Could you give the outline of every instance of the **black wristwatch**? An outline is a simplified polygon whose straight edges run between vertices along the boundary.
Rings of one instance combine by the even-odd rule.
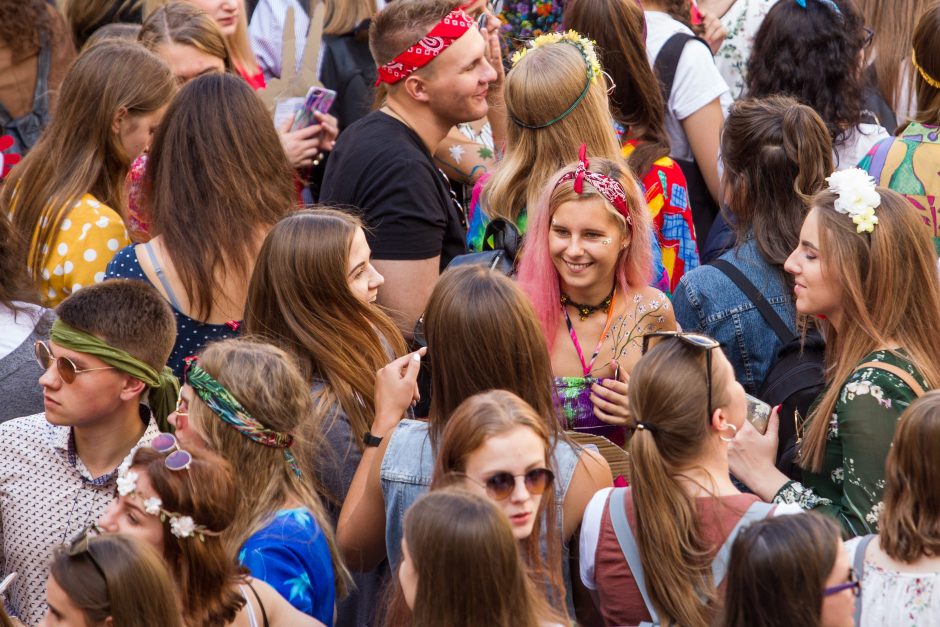
[[[370,447],[379,447],[383,439],[384,438],[375,436],[369,432],[364,434],[363,439],[365,446]]]

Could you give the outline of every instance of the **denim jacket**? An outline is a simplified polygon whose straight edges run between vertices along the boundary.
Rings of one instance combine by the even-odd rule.
[[[684,275],[673,297],[673,305],[676,318],[683,330],[704,333],[719,341],[735,372],[736,379],[743,385],[747,393],[755,395],[763,382],[781,345],[780,341],[770,326],[766,323],[758,310],[726,275],[713,266],[703,265]],[[762,294],[796,335],[796,314],[792,290],[788,289],[782,272],[770,266],[760,254],[753,236],[748,236],[743,243],[720,256],[741,270]]]

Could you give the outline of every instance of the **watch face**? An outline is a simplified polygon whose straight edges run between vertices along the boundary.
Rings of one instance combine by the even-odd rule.
[[[382,437],[377,437],[368,432],[363,436],[364,445],[368,446],[377,447],[382,443]]]

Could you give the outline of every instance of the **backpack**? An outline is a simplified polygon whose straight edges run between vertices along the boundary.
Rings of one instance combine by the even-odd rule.
[[[738,287],[754,306],[782,343],[757,393],[757,397],[772,406],[783,405],[778,413],[780,420],[777,467],[790,478],[800,480],[801,470],[796,463],[797,424],[807,417],[811,407],[825,387],[824,359],[825,343],[818,331],[814,329],[808,332],[805,338],[791,332],[786,324],[760,292],[747,278],[741,270],[726,260],[716,259],[709,264],[723,273]]]

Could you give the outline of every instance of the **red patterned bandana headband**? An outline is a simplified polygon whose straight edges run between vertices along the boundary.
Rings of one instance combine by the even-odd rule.
[[[426,36],[390,61],[378,68],[378,77],[375,84],[377,86],[381,83],[394,84],[407,77],[417,70],[429,63],[475,25],[475,21],[466,14],[463,9],[459,8],[453,11],[443,18]]]
[[[623,185],[615,179],[603,174],[589,170],[589,162],[586,155],[586,144],[582,144],[579,150],[579,162],[576,170],[563,175],[556,184],[556,188],[567,181],[574,180],[573,189],[578,194],[582,194],[585,180],[589,182],[624,218],[628,226],[632,229],[632,220],[627,203],[627,196]]]

